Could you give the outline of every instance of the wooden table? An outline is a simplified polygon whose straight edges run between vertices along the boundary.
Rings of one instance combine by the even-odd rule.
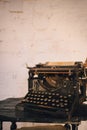
[[[78,124],[79,126],[80,121],[86,121],[87,119],[87,106],[86,104],[82,105],[80,105],[78,109],[74,114],[72,120],[68,121],[67,119],[56,116],[57,117],[49,115],[46,114],[46,115],[42,113],[38,113],[29,111],[24,111],[24,107],[22,103],[20,107],[20,111],[16,111],[15,108],[15,106],[23,99],[21,98],[8,98],[8,99],[1,101],[0,102],[0,130],[4,129],[3,128],[3,122],[12,122],[11,125],[10,130],[15,130],[17,127],[16,122],[28,122],[43,123],[61,123],[66,125],[64,126],[68,129],[66,130],[70,130],[69,125],[70,124],[72,125],[72,129],[75,130],[79,129],[78,128]]]

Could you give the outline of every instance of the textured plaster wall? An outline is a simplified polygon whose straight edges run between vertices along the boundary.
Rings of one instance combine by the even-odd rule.
[[[20,97],[25,95],[27,91],[27,85],[28,71],[26,68],[26,64],[30,65],[28,66],[33,66],[38,63],[42,62],[51,61],[82,61],[84,62],[87,56],[87,0],[0,0],[0,99],[2,99],[10,97]],[[83,129],[85,130],[87,129],[85,128]]]

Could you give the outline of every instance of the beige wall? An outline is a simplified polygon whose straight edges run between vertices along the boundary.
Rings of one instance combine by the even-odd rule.
[[[84,62],[87,56],[87,0],[0,0],[0,99],[2,99],[10,97],[20,97],[25,95],[27,91],[27,83],[28,73],[27,75],[28,70],[26,68],[26,63],[30,66],[34,66],[36,64],[40,62],[53,61],[77,61],[79,60]]]

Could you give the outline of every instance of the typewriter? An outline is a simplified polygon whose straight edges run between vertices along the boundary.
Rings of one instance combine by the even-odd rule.
[[[78,105],[84,103],[82,102],[86,101],[86,95],[87,77],[87,62],[83,63],[84,62],[47,62],[44,64],[38,64],[34,67],[27,67],[29,70],[28,88],[28,92],[22,101],[22,103],[26,104],[27,106],[27,111],[28,109],[30,110],[37,111],[40,113],[46,113],[51,114],[56,116],[60,115],[61,116],[65,116],[69,119],[71,118],[74,112],[78,107]]]

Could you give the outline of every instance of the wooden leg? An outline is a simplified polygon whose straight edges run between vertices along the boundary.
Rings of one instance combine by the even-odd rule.
[[[2,125],[3,124],[1,120],[0,123],[0,130],[4,129],[3,128]]]
[[[17,128],[16,122],[12,122],[10,129],[11,130],[16,130]]]
[[[72,124],[72,130],[78,130],[78,124]]]

